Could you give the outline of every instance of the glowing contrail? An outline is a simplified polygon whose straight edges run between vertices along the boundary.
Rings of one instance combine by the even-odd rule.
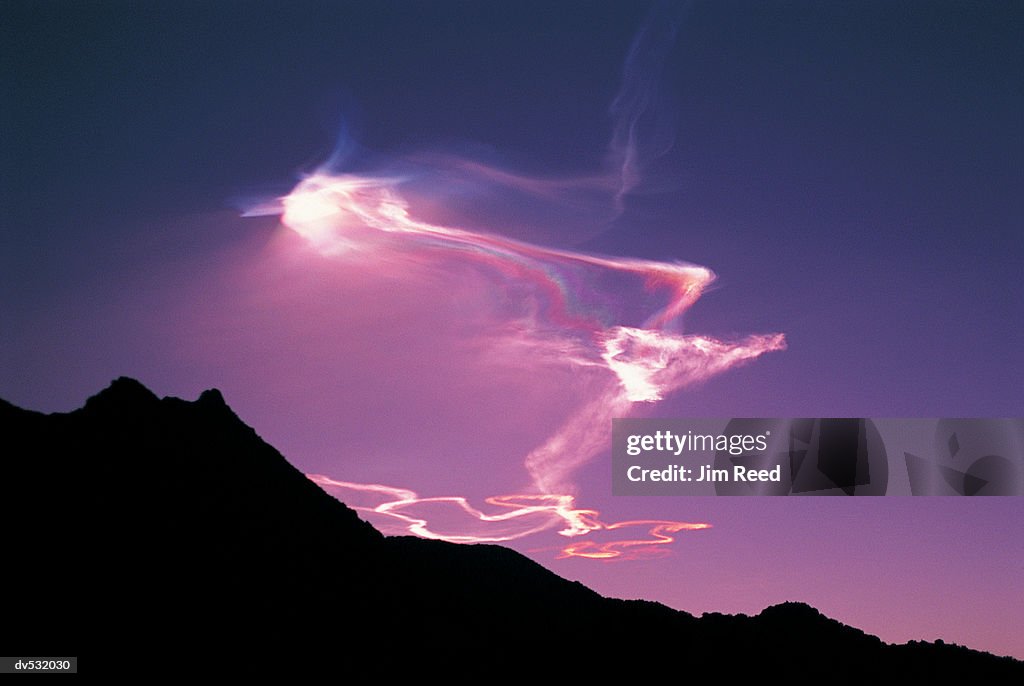
[[[675,534],[681,531],[692,531],[710,528],[711,524],[656,520],[637,520],[620,522],[604,526],[608,531],[635,526],[649,527],[650,539],[631,539],[600,543],[592,541],[581,541],[568,545],[563,548],[559,558],[577,557],[601,560],[620,560],[662,556],[669,553],[664,546],[673,542],[675,538],[667,534]]]
[[[379,520],[376,525],[387,533],[411,533],[422,537],[459,543],[504,542],[531,535],[556,526],[565,526],[558,533],[564,536],[575,537],[602,530],[612,531],[633,527],[647,527],[650,538],[619,540],[602,543],[587,541],[574,542],[563,547],[558,558],[573,557],[605,561],[636,559],[667,554],[664,547],[674,541],[674,533],[711,528],[711,524],[656,520],[635,520],[605,524],[599,520],[599,511],[575,508],[575,499],[571,495],[529,494],[494,496],[486,499],[487,504],[507,509],[488,515],[473,507],[462,497],[421,498],[413,491],[374,484],[361,484],[336,480],[320,474],[309,474],[309,479],[365,515],[381,515],[393,521]],[[428,520],[409,513],[417,506],[432,503],[445,503],[453,505],[469,519],[489,524],[510,525],[505,532],[486,535],[443,533],[431,529]],[[378,496],[382,502],[372,505],[353,504],[351,496],[359,493]]]
[[[600,387],[556,432],[523,459],[534,492],[486,498],[492,512],[481,511],[461,496],[423,497],[408,489],[340,481],[321,475],[310,475],[314,481],[372,518],[387,533],[406,533],[458,543],[511,541],[554,528],[563,536],[575,538],[599,531],[618,531],[627,527],[647,527],[648,537],[605,542],[577,541],[563,547],[560,556],[601,560],[632,559],[660,554],[679,532],[709,528],[710,524],[663,521],[601,522],[598,511],[576,507],[574,472],[608,446],[612,418],[628,414],[635,402],[655,402],[667,394],[785,345],[781,334],[753,336],[737,342],[725,342],[704,336],[674,334],[662,329],[690,307],[715,277],[709,269],[687,264],[601,256],[539,246],[494,235],[416,220],[399,191],[402,179],[317,173],[301,181],[280,203],[283,224],[308,241],[326,259],[350,254],[369,255],[388,265],[388,256],[399,254],[418,263],[437,266],[474,263],[493,271],[496,282],[521,285],[536,302],[504,335],[525,349],[560,354],[563,364],[605,370]],[[618,294],[589,287],[585,275],[616,274],[636,280],[641,291],[663,293],[664,302],[637,327],[611,323],[591,303],[615,301]]]
[[[523,276],[554,297],[551,304],[559,308],[558,317],[571,317],[563,308],[567,300],[558,266],[594,267],[642,277],[646,288],[652,290],[663,289],[669,292],[669,304],[649,317],[648,326],[660,327],[686,310],[700,295],[704,287],[714,279],[713,272],[703,267],[680,263],[666,263],[647,260],[603,257],[533,245],[493,235],[440,226],[414,220],[409,214],[406,203],[396,191],[400,179],[332,175],[320,172],[307,177],[282,201],[283,223],[307,240],[326,256],[379,247],[379,242],[366,234],[367,229],[390,234],[404,234],[407,241],[416,241],[419,246],[462,252],[500,269],[505,274]]]
[[[623,213],[625,198],[640,185],[644,165],[670,150],[675,130],[660,101],[667,61],[681,22],[681,4],[663,2],[649,14],[631,46],[611,110],[614,121],[605,173],[564,178],[539,178],[444,154],[405,159],[406,172],[387,174],[338,174],[339,152],[320,170],[304,178],[287,196],[268,204],[249,208],[247,215],[282,214],[282,222],[326,258],[366,257],[381,268],[400,275],[409,263],[444,270],[473,264],[490,274],[497,290],[512,292],[522,303],[487,340],[498,353],[552,361],[596,375],[584,401],[549,438],[525,455],[523,467],[530,480],[528,493],[486,497],[487,513],[460,496],[424,497],[409,489],[341,481],[317,474],[309,477],[368,517],[384,531],[464,543],[510,541],[551,529],[568,538],[646,527],[648,536],[608,541],[576,540],[562,548],[559,556],[601,560],[633,559],[662,554],[679,532],[706,529],[710,524],[652,520],[603,523],[597,511],[577,507],[574,473],[610,445],[611,419],[628,414],[636,402],[655,402],[677,390],[786,345],[782,334],[754,336],[731,342],[668,331],[715,278],[710,269],[685,263],[610,257],[548,247],[418,218],[406,198],[436,199],[440,188],[463,197],[479,188],[507,200],[510,192],[531,201],[585,209],[596,194],[613,206],[613,217]],[[661,303],[647,306],[655,295]]]

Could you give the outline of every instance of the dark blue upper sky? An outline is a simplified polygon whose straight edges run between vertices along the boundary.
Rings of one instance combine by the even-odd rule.
[[[1019,414],[1024,386],[1022,257],[1024,12],[1018,3],[877,2],[817,3],[697,2],[684,11],[677,41],[668,57],[657,112],[674,136],[674,147],[646,167],[647,190],[630,198],[622,218],[578,247],[605,253],[688,260],[716,270],[720,287],[689,315],[695,328],[719,333],[778,329],[789,336],[791,351],[757,365],[755,387],[775,387],[784,407],[810,414]],[[39,323],[39,315],[69,302],[81,311],[108,292],[142,287],[148,270],[243,239],[236,225],[217,230],[170,219],[229,208],[240,195],[283,191],[327,156],[343,126],[365,155],[383,157],[427,150],[459,154],[534,175],[598,168],[605,156],[612,124],[608,107],[619,87],[623,59],[648,9],[634,3],[8,2],[2,24],[2,250],[0,265],[5,368],[39,370],[0,378],[0,392],[46,404],[32,389],[47,367],[42,341],[56,334]],[[704,400],[724,413],[754,412],[765,403],[743,401],[747,379],[725,380]]]

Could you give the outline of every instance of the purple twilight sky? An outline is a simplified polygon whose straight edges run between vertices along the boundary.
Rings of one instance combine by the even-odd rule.
[[[627,413],[658,417],[1018,417],[1024,414],[1024,240],[1024,6],[1010,2],[700,2],[644,7],[631,2],[217,2],[18,2],[0,9],[0,155],[0,398],[42,411],[70,411],[119,375],[135,376],[159,394],[188,397],[217,386],[237,413],[301,470],[355,485],[387,485],[389,497],[466,499],[417,502],[415,512],[452,536],[518,536],[507,543],[558,573],[611,596],[650,598],[687,611],[757,612],[768,604],[797,599],[888,641],[938,638],[1024,659],[1024,498],[631,498],[611,496],[609,418]],[[676,532],[664,556],[606,560],[559,556],[566,543],[545,510],[516,519],[538,529],[478,519],[459,505],[493,516],[511,508],[491,497],[566,494],[607,524],[644,520],[711,524],[710,529]],[[603,354],[626,339],[638,352],[686,362],[658,377],[661,400],[641,399]],[[381,494],[353,487],[337,492],[346,502],[373,507]],[[604,542],[621,530],[610,527],[579,537]],[[385,531],[405,521],[369,513]]]

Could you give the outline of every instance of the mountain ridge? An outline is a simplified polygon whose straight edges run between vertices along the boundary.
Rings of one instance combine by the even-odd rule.
[[[690,670],[756,676],[782,669],[799,677],[859,680],[889,675],[1008,679],[1024,674],[1024,663],[945,643],[891,644],[827,617],[805,603],[781,603],[752,616],[706,613],[699,618],[651,601],[611,599],[557,575],[515,551],[495,545],[461,545],[412,537],[385,537],[300,472],[233,412],[218,389],[207,389],[194,401],[158,396],[136,380],[122,376],[70,413],[41,414],[0,401],[0,424],[9,428],[8,451],[0,466],[5,506],[26,540],[50,540],[63,533],[69,547],[40,553],[14,566],[13,582],[24,591],[6,607],[19,629],[15,646],[74,645],[86,631],[112,645],[180,645],[211,646],[230,638],[245,645],[343,651],[358,670],[399,654],[410,657],[409,673],[459,664],[485,670],[495,648],[536,658],[590,655],[573,673],[607,674],[603,645],[644,653],[682,655]],[[97,600],[110,622],[100,630],[88,622]],[[647,662],[632,660],[623,670],[635,675],[656,673]],[[69,558],[91,572],[79,577],[68,572]]]

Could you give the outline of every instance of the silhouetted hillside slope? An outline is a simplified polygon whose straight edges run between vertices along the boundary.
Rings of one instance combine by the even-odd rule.
[[[0,401],[0,422],[7,440],[0,466],[5,521],[14,545],[5,565],[11,594],[4,605],[4,654],[92,650],[99,655],[136,651],[165,663],[179,659],[194,667],[223,653],[252,666],[302,661],[344,675],[503,672],[511,678],[549,681],[550,672],[539,673],[542,657],[555,658],[558,671],[586,676],[720,675],[729,679],[779,674],[791,680],[875,682],[899,678],[1014,682],[1024,675],[1024,663],[950,645],[916,644],[893,647],[795,602],[769,608],[756,617],[710,614],[699,619],[652,602],[606,599],[577,583],[564,580],[516,552],[493,545],[462,546],[409,537],[386,538],[306,478],[232,412],[217,390],[206,391],[194,402],[158,397],[136,381],[122,377],[71,414],[42,415]]]

